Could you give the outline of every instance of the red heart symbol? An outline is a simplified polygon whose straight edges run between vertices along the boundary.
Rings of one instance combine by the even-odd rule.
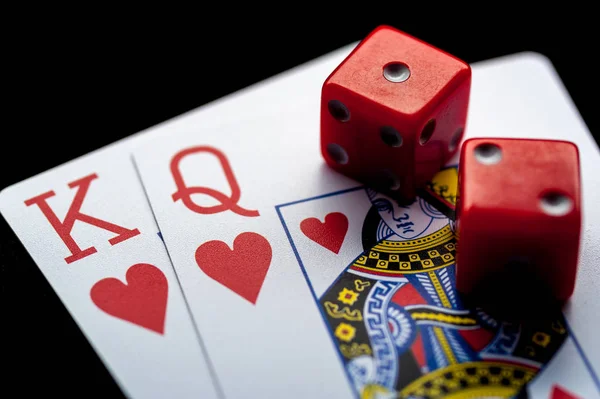
[[[272,256],[272,249],[267,239],[257,233],[246,232],[240,234],[235,238],[232,251],[225,242],[215,240],[204,243],[197,248],[195,255],[196,261],[201,270],[213,279],[236,293],[251,303],[255,304],[270,265]]]
[[[154,331],[160,334],[164,334],[164,326],[168,293],[168,282],[161,270],[151,264],[139,263],[130,267],[126,274],[127,285],[115,278],[106,278],[95,283],[90,292],[91,298],[95,305],[108,314]]]
[[[553,385],[553,389],[551,393],[551,399],[578,399],[578,396],[576,396],[570,392],[567,391],[563,388],[557,385]]]
[[[337,212],[326,214],[323,224],[318,218],[308,218],[302,221],[300,225],[301,231],[310,239],[333,252],[338,254],[343,242],[348,229],[348,219],[344,214]]]

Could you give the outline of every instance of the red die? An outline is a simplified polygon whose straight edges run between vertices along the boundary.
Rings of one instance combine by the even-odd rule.
[[[561,303],[573,294],[579,253],[581,221],[579,155],[577,147],[571,142],[522,139],[467,139],[463,144],[459,167],[458,194],[456,212],[457,244],[456,282],[458,291],[465,294],[473,294],[494,284],[498,285],[508,275],[510,285],[501,289],[505,294],[528,294],[524,292],[514,292],[516,285],[525,278],[533,277],[541,287],[523,285],[523,290],[542,290]]]
[[[413,200],[418,189],[424,186],[457,150],[465,128],[471,84],[471,69],[469,65],[453,56],[391,27],[381,26],[368,35],[332,73],[323,84],[321,99],[321,151],[326,161],[333,169],[398,199]]]

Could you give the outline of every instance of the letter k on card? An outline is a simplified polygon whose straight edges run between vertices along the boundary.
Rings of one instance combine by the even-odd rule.
[[[63,222],[61,222],[48,203],[49,198],[54,197],[55,191],[48,191],[25,201],[25,205],[29,206],[33,205],[37,205],[60,238],[71,252],[71,255],[65,258],[66,263],[71,263],[97,252],[96,248],[92,246],[82,250],[71,235],[75,222],[79,220],[80,222],[87,223],[101,229],[107,230],[118,235],[109,240],[110,245],[115,245],[141,233],[137,228],[129,229],[123,227],[81,212],[82,205],[90,188],[91,183],[98,178],[98,174],[94,173],[67,184],[69,187],[77,190],[75,196],[70,205]]]

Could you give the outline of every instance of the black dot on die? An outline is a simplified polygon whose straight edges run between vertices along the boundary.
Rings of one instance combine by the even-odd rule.
[[[480,384],[483,385],[488,385],[489,383],[489,378],[485,376],[482,376],[480,379]]]
[[[346,106],[342,102],[338,100],[332,100],[328,102],[328,108],[329,112],[333,118],[341,122],[346,122],[350,120],[350,112]]]
[[[403,142],[402,136],[400,134],[397,130],[390,126],[384,126],[380,128],[380,136],[382,141],[387,145],[391,147],[400,147]]]
[[[489,371],[491,375],[499,375],[501,372],[501,368],[499,367],[490,367]]]
[[[470,368],[466,368],[466,370],[465,370],[468,375],[473,376],[476,374],[476,369],[473,367],[468,367]]]
[[[465,388],[468,387],[468,382],[464,379],[460,379],[459,382],[461,388]]]
[[[444,378],[450,380],[453,378],[453,373],[451,372],[447,372],[444,374]]]
[[[455,150],[460,142],[463,135],[464,129],[465,128],[460,127],[455,130],[455,131],[452,136],[449,143],[448,148],[451,152]]]
[[[502,378],[500,382],[501,385],[505,386],[509,386],[510,384],[510,380],[507,378]]]
[[[422,130],[419,138],[419,142],[421,145],[425,145],[431,138],[432,137],[435,130],[436,124],[436,120],[434,119],[430,119],[425,125]]]

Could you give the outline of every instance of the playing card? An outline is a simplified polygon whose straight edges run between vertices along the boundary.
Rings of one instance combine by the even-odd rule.
[[[378,193],[367,193],[352,180],[335,173],[325,166],[319,151],[319,100],[325,73],[315,81],[308,81],[294,93],[295,107],[283,107],[267,118],[251,118],[208,128],[203,127],[203,114],[189,114],[184,125],[163,125],[161,137],[136,148],[134,158],[151,205],[192,312],[227,397],[342,397],[384,395],[440,395],[449,390],[475,396],[512,396],[528,382],[531,395],[547,397],[554,383],[585,398],[599,394],[595,369],[600,365],[600,352],[592,346],[599,321],[583,315],[599,311],[594,295],[600,284],[593,268],[600,214],[588,205],[583,206],[587,216],[577,290],[569,308],[554,317],[518,326],[488,316],[484,310],[464,309],[453,290],[454,230],[447,216],[452,216],[451,176],[445,175],[442,186],[433,186],[405,215],[393,216],[393,204],[387,205]],[[473,86],[467,136],[562,138],[574,141],[580,148],[585,198],[599,197],[600,181],[591,173],[600,158],[596,147],[547,59],[528,53],[473,65]],[[574,379],[559,370],[576,365],[583,371]],[[553,370],[552,384],[542,382],[546,365],[549,374]],[[391,264],[399,277],[394,278],[384,272]],[[372,253],[366,250],[385,242],[384,249]],[[305,206],[306,198],[321,199]],[[550,361],[557,352],[562,362]],[[386,206],[392,216],[383,216]],[[255,110],[264,108],[258,101]]]
[[[197,333],[151,212],[125,146],[117,146],[79,159],[4,190],[0,197],[2,212],[67,308],[127,395],[134,397],[163,397],[167,396],[217,398],[217,390]]]

